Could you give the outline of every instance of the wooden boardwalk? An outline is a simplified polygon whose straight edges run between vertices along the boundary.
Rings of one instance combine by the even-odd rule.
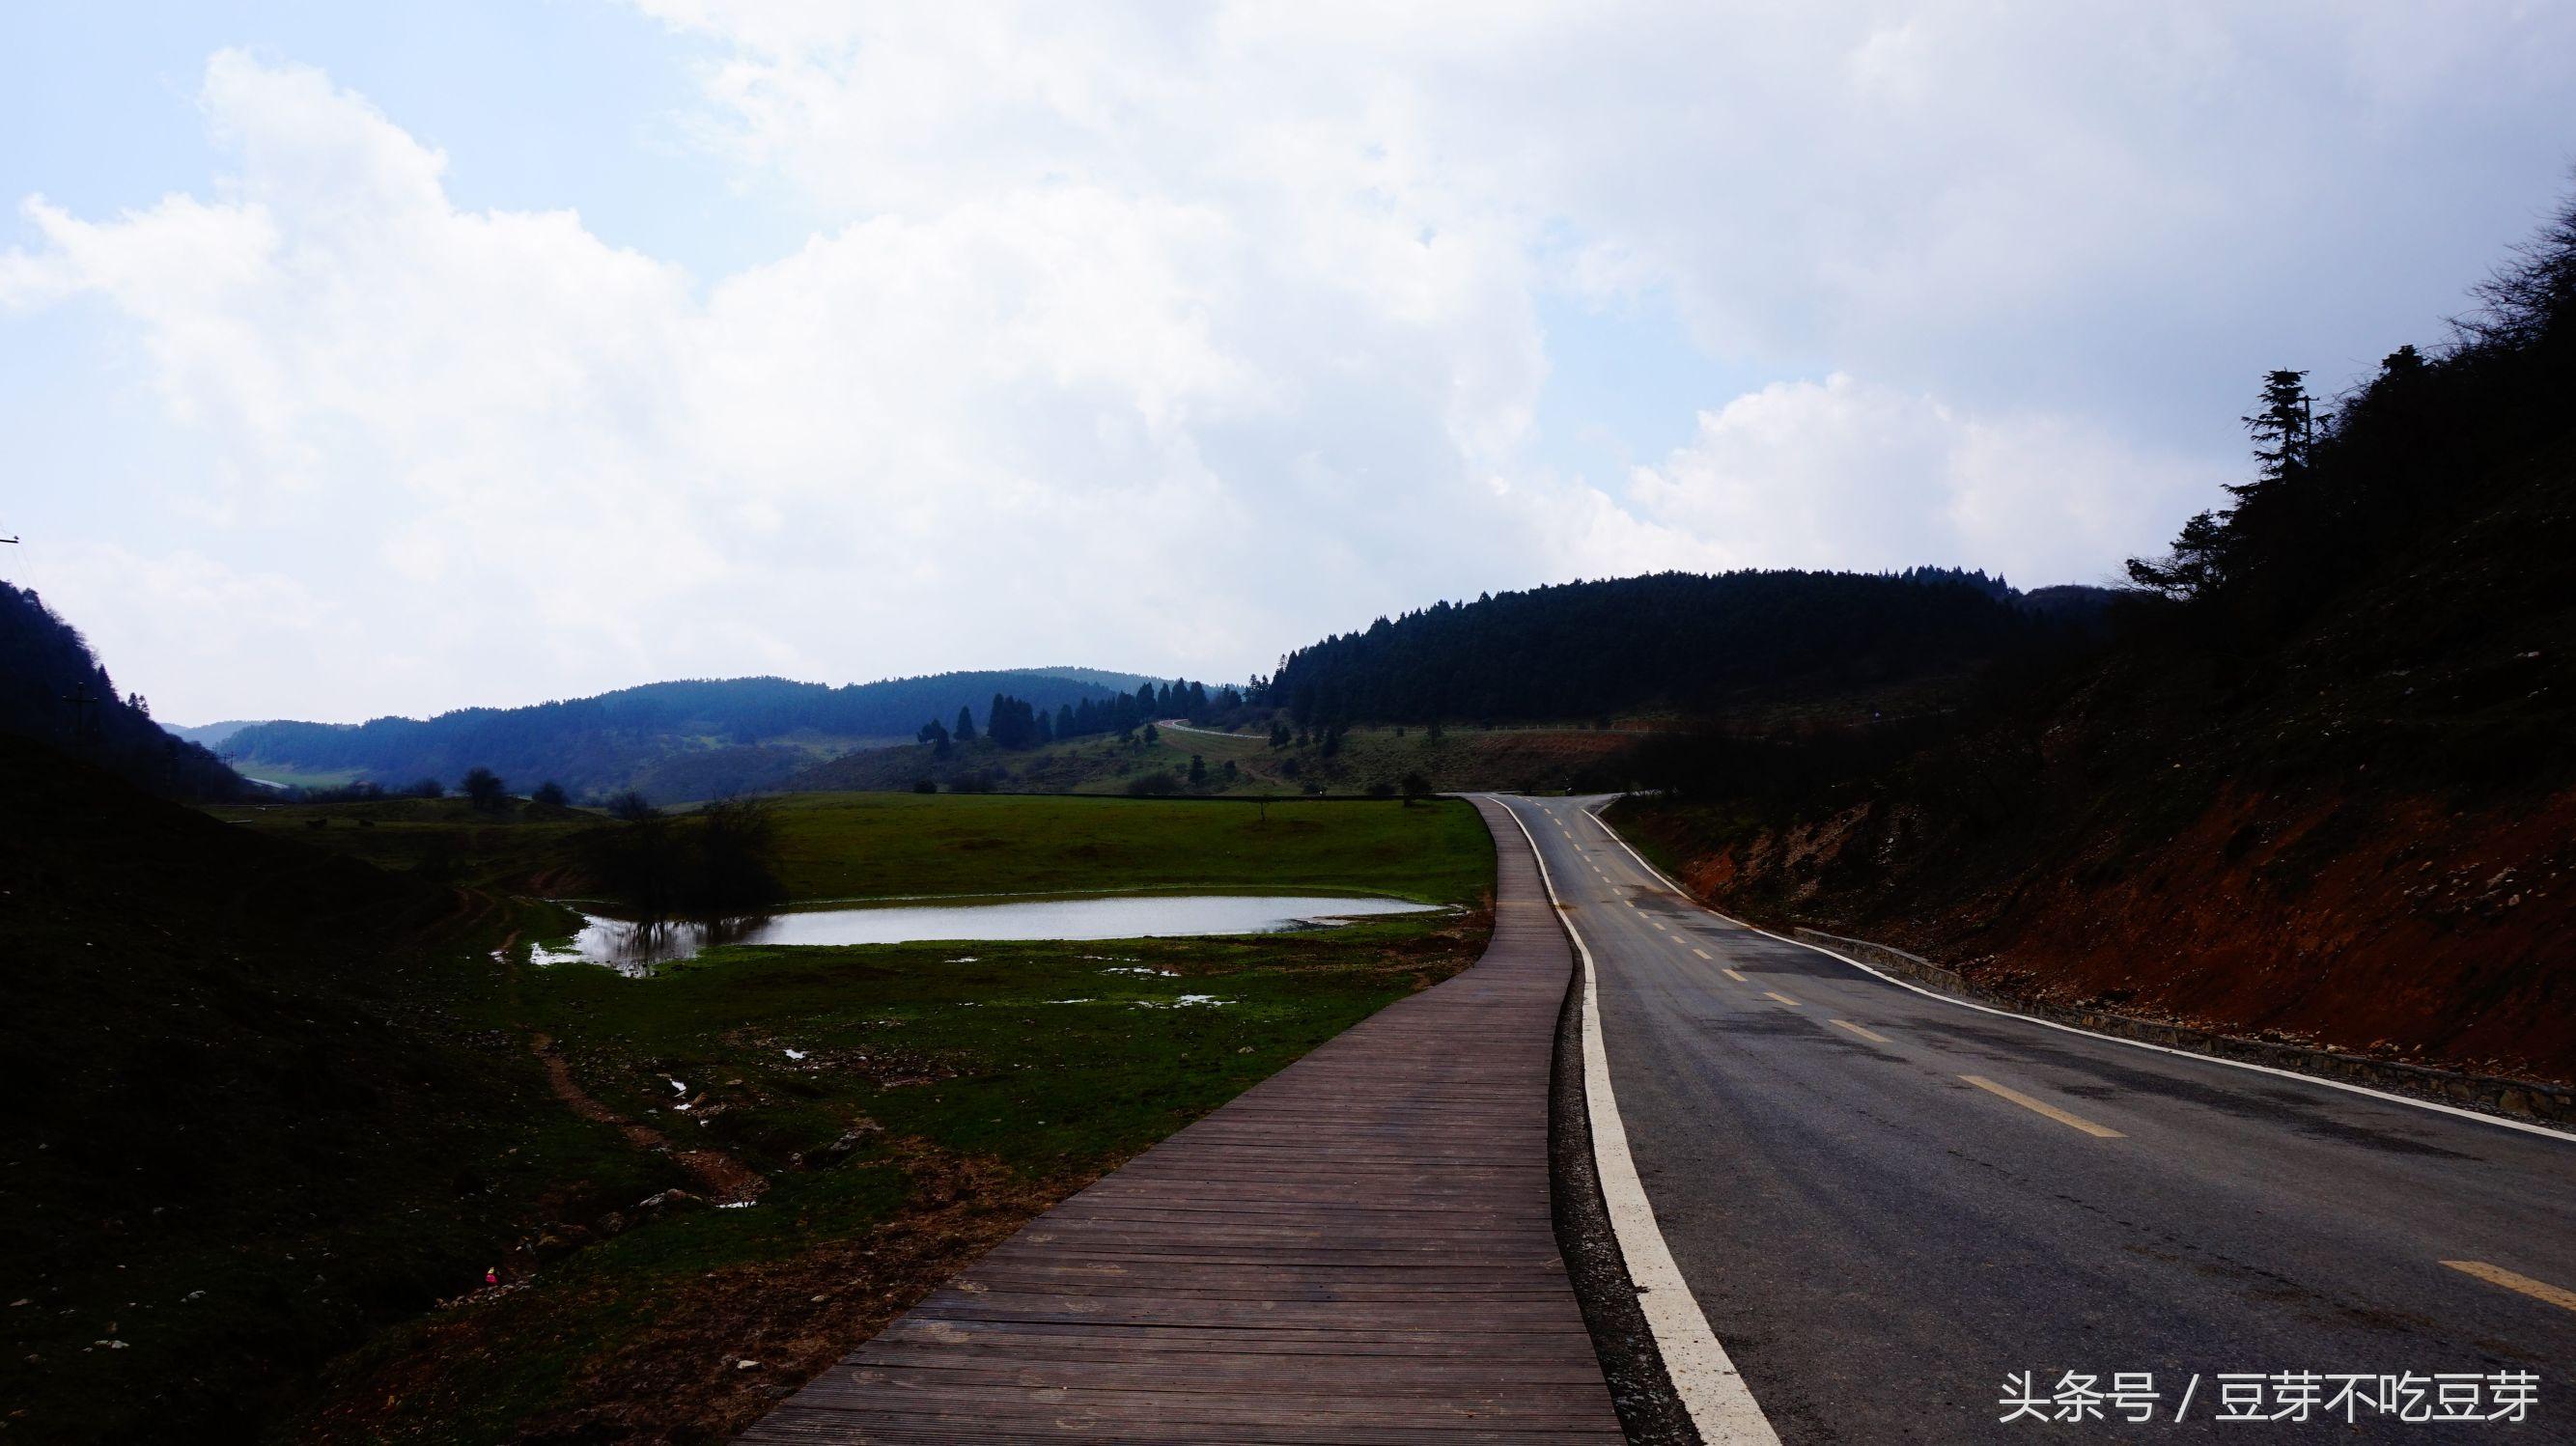
[[[1548,1138],[1551,1046],[1573,963],[1522,835],[1497,804],[1476,801],[1496,839],[1499,880],[1495,937],[1481,961],[1453,979],[1392,1005],[1040,1217],[790,1399],[741,1439],[761,1443],[1079,1439],[1130,1441],[1619,1440],[1621,1428],[1552,1232]]]

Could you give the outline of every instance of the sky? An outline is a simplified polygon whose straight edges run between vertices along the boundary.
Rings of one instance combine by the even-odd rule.
[[[659,678],[773,673],[834,683],[959,668],[1074,664],[1226,681],[1319,637],[1446,597],[1671,568],[1967,566],[2033,584],[2109,581],[2247,470],[2240,415],[2269,367],[2339,390],[2401,343],[2438,341],[2467,289],[2548,213],[2576,158],[2576,6],[2533,3],[1784,4],[826,4],[781,0],[98,3],[0,8],[0,527],[0,566],[84,630],[116,678],[168,720],[365,717],[562,698]]]

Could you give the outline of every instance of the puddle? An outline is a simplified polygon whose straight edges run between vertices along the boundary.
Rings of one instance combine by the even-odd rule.
[[[584,913],[585,925],[567,949],[532,944],[531,961],[540,964],[580,961],[602,964],[636,976],[719,945],[840,945],[973,940],[1093,940],[1257,934],[1328,926],[1354,918],[1433,911],[1438,907],[1382,898],[1317,896],[1172,895],[1029,900],[951,905],[906,905],[795,911],[700,922],[640,922]],[[948,962],[973,963],[977,956],[965,955]]]

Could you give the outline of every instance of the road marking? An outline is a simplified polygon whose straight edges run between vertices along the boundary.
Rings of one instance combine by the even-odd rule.
[[[1669,932],[1666,925],[1659,921],[1650,920],[1651,925],[1660,931]]]
[[[2576,1134],[2546,1125],[2530,1123],[2288,1069],[2227,1058],[2105,1034],[1943,994],[1886,973],[1866,963],[1825,947],[1770,932],[1729,916],[1688,895],[1605,822],[1596,811],[1586,809],[1587,817],[1652,877],[1663,882],[1693,906],[1730,926],[1824,955],[1889,984],[1944,1004],[2131,1048],[2170,1055],[2201,1063],[2255,1072],[2524,1133],[2576,1144]]]
[[[1789,1007],[1801,1007],[1799,1002],[1775,991],[1764,991],[1766,996]]]
[[[2486,1262],[2465,1260],[2447,1260],[2440,1262],[2445,1266],[2567,1310],[2576,1311],[2576,1292],[2538,1280]]]
[[[1886,1044],[1893,1043],[1889,1039],[1853,1022],[1840,1019],[1831,1019],[1829,1023],[1875,1043]]]
[[[2053,1120],[2098,1138],[2124,1138],[2123,1133],[2097,1124],[1980,1076],[1962,1074],[1961,1079],[1970,1084]]]
[[[1667,1374],[1702,1440],[1714,1446],[1779,1446],[1778,1437],[1716,1337],[1675,1264],[1638,1175],[1614,1095],[1601,1027],[1595,964],[1581,933],[1562,912],[1558,914],[1582,964],[1583,1015],[1582,1034],[1586,1105],[1598,1175],[1616,1241]],[[1543,856],[1538,859],[1542,880],[1552,902],[1557,901],[1552,875]],[[1517,809],[1497,799],[1512,817],[1536,852],[1535,841]]]
[[[1705,949],[1694,946],[1691,951],[1694,955],[1703,960],[1712,960],[1712,957]]]
[[[1722,972],[1735,981],[1741,983],[1750,983],[1748,978],[1733,968],[1722,968]]]

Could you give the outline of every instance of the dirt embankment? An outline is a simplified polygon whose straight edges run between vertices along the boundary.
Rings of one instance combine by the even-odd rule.
[[[2524,808],[2460,809],[2435,798],[2286,797],[2223,789],[2167,839],[2142,845],[2112,826],[2078,834],[2023,867],[1931,832],[1922,816],[1898,805],[1863,805],[1796,827],[1739,830],[1717,841],[1680,811],[1634,811],[1624,821],[1682,861],[1682,881],[1712,902],[1775,923],[1806,923],[1918,951],[2001,993],[2478,1072],[2567,1081],[2576,1076],[2576,790]]]
[[[1776,923],[1803,923],[1924,953],[1995,991],[2477,1072],[2563,1081],[2576,1073],[2576,590],[2576,437],[2519,456],[2486,481],[2434,471],[2411,493],[2419,534],[2371,562],[2328,550],[2308,558],[2298,605],[2136,613],[2093,655],[1989,681],[1947,726],[1876,751],[1791,742],[1696,787],[1698,806],[1629,807],[1625,817],[1683,861],[1690,884],[1727,907]],[[2455,492],[2477,502],[2462,515],[2442,501]]]

